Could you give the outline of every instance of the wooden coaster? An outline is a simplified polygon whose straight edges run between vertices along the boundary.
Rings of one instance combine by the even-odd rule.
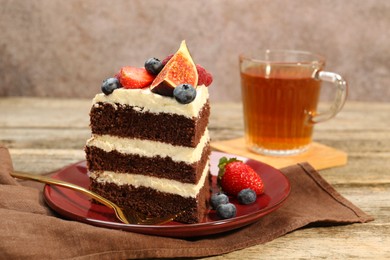
[[[217,150],[228,153],[242,156],[263,162],[277,168],[281,168],[302,162],[308,162],[317,170],[319,170],[339,166],[344,166],[347,162],[347,154],[340,150],[315,142],[312,143],[307,151],[298,155],[286,156],[266,156],[257,154],[250,151],[246,148],[244,138],[236,139],[212,142],[211,147]]]

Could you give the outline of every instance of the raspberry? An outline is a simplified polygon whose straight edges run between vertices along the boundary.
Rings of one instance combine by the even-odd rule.
[[[211,74],[204,68],[201,65],[197,64],[196,66],[198,74],[198,85],[203,85],[208,86],[212,83],[213,79]]]
[[[165,66],[168,61],[175,55],[173,54],[170,55],[163,59],[161,63],[162,63],[163,66]]]

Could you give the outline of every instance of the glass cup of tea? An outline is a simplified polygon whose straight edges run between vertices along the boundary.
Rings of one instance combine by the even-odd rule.
[[[280,156],[297,154],[306,151],[312,141],[313,128],[315,124],[332,118],[341,110],[346,100],[348,88],[345,80],[338,74],[332,72],[324,71],[325,59],[321,56],[308,52],[284,50],[267,50],[254,55],[241,54],[239,58],[243,107],[246,145],[251,151],[266,155]],[[321,82],[331,82],[326,85],[335,87],[335,97],[329,109],[321,112],[317,111],[317,106],[320,98]]]

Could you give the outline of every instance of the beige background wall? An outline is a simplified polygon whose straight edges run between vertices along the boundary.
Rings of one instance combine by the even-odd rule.
[[[101,81],[115,73],[121,66],[128,65],[142,66],[146,58],[153,56],[163,58],[177,49],[181,40],[185,38],[195,61],[201,64],[213,73],[215,79],[211,91],[212,101],[236,101],[240,99],[239,79],[237,57],[239,53],[251,49],[281,48],[307,50],[322,54],[328,58],[327,68],[345,76],[350,82],[350,100],[363,100],[390,101],[390,0],[384,0],[196,0],[126,0],[109,1],[103,0],[0,0],[0,96],[16,95],[33,96],[90,97],[100,90]]]

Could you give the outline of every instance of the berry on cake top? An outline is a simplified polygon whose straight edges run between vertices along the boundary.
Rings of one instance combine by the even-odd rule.
[[[149,88],[153,93],[173,98],[182,104],[187,104],[192,102],[195,98],[197,93],[196,88],[201,85],[209,86],[213,80],[212,75],[204,68],[200,65],[194,63],[184,40],[183,40],[177,52],[168,56],[162,61],[156,58],[150,58],[145,62],[144,67],[125,66],[121,68],[118,74],[111,78],[104,80],[101,89],[105,95],[109,95],[118,88],[133,89],[140,89]]]

